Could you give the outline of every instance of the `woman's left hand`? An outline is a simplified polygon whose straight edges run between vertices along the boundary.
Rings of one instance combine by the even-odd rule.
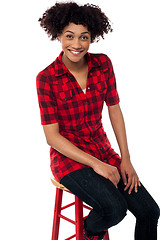
[[[132,165],[131,161],[127,159],[126,161],[126,159],[122,159],[121,166],[120,165],[121,170],[121,173],[123,181],[126,186],[125,185],[124,191],[126,191],[129,187],[129,189],[128,193],[131,194],[131,192],[133,189],[134,188],[136,193],[138,190],[138,186],[140,187],[141,185],[137,174],[133,166]]]

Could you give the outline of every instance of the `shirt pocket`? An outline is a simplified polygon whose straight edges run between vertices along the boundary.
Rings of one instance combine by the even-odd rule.
[[[61,102],[65,103],[66,101],[66,103],[70,100],[72,100],[73,96],[73,88],[71,84],[67,78],[62,80],[60,78],[59,81],[55,82],[54,82],[53,86],[54,92],[55,95],[57,100],[61,103]]]
[[[73,93],[71,89],[63,91],[58,92],[58,93],[57,97],[62,101],[67,103],[67,101],[71,100],[73,97]]]
[[[107,86],[108,72],[108,68],[104,68],[106,69],[101,69],[101,70],[97,72],[97,74],[94,78],[93,85],[92,83],[91,89],[96,91],[96,93],[100,93],[101,94],[107,91]]]
[[[107,85],[106,81],[102,80],[104,81],[100,81],[96,83],[95,84],[95,90],[99,92],[101,94],[106,92],[107,90]]]

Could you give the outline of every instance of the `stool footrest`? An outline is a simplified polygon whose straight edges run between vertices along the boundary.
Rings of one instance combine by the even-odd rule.
[[[75,234],[71,236],[65,239],[65,240],[69,240],[77,236],[75,235],[77,234]]]
[[[75,205],[75,202],[73,202],[69,204],[62,207],[61,210],[63,210],[73,205]]]
[[[58,215],[58,216],[63,219],[75,225],[76,223],[76,222],[72,220],[61,214]]]
[[[83,204],[83,207],[89,210],[93,209],[91,208],[93,207],[86,206],[88,205]]]

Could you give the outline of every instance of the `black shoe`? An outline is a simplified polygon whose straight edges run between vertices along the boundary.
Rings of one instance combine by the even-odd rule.
[[[102,240],[106,233],[106,231],[104,231],[97,234],[99,235],[95,236],[94,234],[94,236],[88,233],[87,232],[84,228],[83,230],[83,240]]]

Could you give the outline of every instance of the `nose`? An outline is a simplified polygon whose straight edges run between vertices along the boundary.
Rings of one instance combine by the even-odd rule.
[[[78,50],[82,48],[81,44],[79,40],[80,39],[75,38],[73,42],[72,43],[72,47],[76,50]]]

